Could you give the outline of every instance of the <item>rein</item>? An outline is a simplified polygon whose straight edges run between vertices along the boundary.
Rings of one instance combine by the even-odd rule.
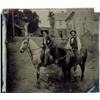
[[[31,52],[42,48],[42,46],[38,48],[32,49],[30,49],[29,38],[28,39],[28,45],[27,43],[28,47],[26,48],[28,48],[31,54],[31,55],[35,56],[33,55],[37,55],[41,53],[42,52],[36,53],[38,54],[34,54]]]
[[[62,60],[66,57],[67,53],[66,55],[55,60]]]
[[[41,49],[41,47],[39,48],[34,49],[30,49],[30,47],[28,47],[33,56],[36,55],[40,54],[42,52],[36,53],[38,54],[34,54],[31,52],[39,49]]]
[[[43,48],[42,47],[44,46],[41,46],[41,47],[33,49],[30,50],[33,51]]]
[[[36,53],[38,54],[33,54],[32,51],[38,50],[42,48],[44,46],[38,47],[40,48],[30,49],[29,38],[28,39],[28,45],[27,43],[29,51],[31,55],[30,54],[31,59],[33,59],[32,55],[35,56],[33,55],[37,55],[41,53],[42,52]],[[63,60],[66,56],[67,55],[64,56],[56,59],[57,60]],[[51,44],[50,42],[49,47]]]

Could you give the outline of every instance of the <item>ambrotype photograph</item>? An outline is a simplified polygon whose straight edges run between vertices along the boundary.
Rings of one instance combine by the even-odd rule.
[[[3,9],[2,14],[2,53],[3,51],[2,58],[2,92],[19,93],[78,93],[99,92],[99,13],[95,13],[93,8],[79,8],[51,9]]]

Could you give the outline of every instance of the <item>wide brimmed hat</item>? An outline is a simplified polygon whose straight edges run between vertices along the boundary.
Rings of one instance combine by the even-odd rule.
[[[43,32],[46,32],[46,34],[49,34],[49,31],[47,30],[41,30],[41,34],[43,34]]]
[[[72,32],[74,32],[76,36],[76,32],[77,31],[73,30],[71,31],[70,32],[71,36],[72,34]]]

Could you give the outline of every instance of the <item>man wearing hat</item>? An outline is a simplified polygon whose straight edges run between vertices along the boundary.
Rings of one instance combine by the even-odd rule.
[[[49,34],[49,31],[47,30],[41,30],[41,34],[43,35],[43,43],[42,52],[42,56],[46,55],[45,56],[44,64],[47,64],[47,62],[46,62],[48,58],[47,59],[48,55],[47,57],[48,54],[50,57],[49,51],[50,49],[48,48],[51,48],[54,42],[53,41]]]
[[[68,49],[72,49],[73,50],[76,61],[75,65],[76,63],[77,65],[77,55],[80,54],[81,47],[81,43],[80,39],[77,35],[77,32],[74,30],[73,29],[70,33],[70,38],[66,47]]]
[[[54,42],[49,34],[49,31],[47,30],[41,30],[41,34],[43,35],[43,46],[46,47],[44,46],[51,47],[53,43]]]

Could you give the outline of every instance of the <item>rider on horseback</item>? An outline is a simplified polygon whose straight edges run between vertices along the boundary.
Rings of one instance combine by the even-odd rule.
[[[43,35],[43,47],[45,50],[47,46],[47,48],[50,47],[51,47],[54,42],[53,41],[50,35],[49,36],[49,31],[47,30],[41,30],[41,34]]]
[[[66,48],[68,49],[72,49],[74,54],[75,60],[75,65],[77,65],[77,57],[80,53],[81,47],[81,43],[80,39],[77,35],[77,32],[74,30],[73,29],[70,33],[71,38],[69,40]]]
[[[47,63],[46,60],[47,62],[48,57],[47,59],[48,56],[46,55],[50,55],[49,56],[52,60],[52,62],[57,63],[58,63],[58,58],[56,58],[58,48],[60,50],[61,54],[62,57],[59,58],[63,58],[66,54],[66,49],[61,46],[58,46],[56,42],[55,44],[55,42],[51,37],[48,30],[42,30],[41,33],[43,36],[43,44],[42,55],[43,55],[46,57],[44,58],[46,61],[44,61],[44,63]]]
[[[43,58],[43,56],[46,57],[42,59],[44,59],[44,64],[48,63],[46,62],[48,58],[47,59],[48,55],[47,57],[48,54],[50,56],[49,52],[50,54],[49,50],[51,50],[48,48],[51,48],[53,43],[53,41],[49,34],[49,31],[47,30],[41,30],[41,34],[43,35],[43,42],[42,53],[41,53]],[[45,64],[45,66],[46,66],[46,65]]]

